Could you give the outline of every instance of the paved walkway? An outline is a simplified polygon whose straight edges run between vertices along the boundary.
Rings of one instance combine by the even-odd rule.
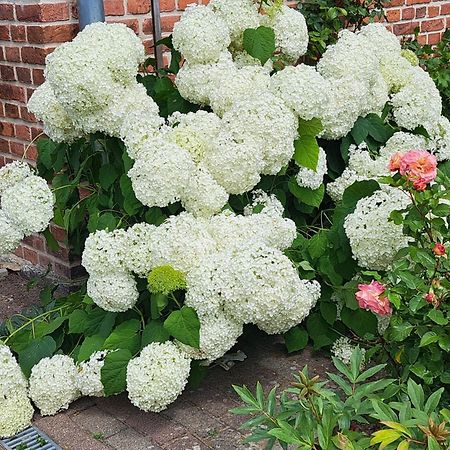
[[[65,412],[52,417],[36,417],[35,424],[50,436],[65,450],[139,450],[150,449],[157,450],[252,449],[261,447],[241,444],[246,432],[238,431],[244,417],[231,414],[228,410],[239,404],[238,399],[231,387],[232,384],[254,386],[259,379],[267,391],[276,384],[285,387],[293,380],[291,374],[308,364],[313,373],[323,374],[332,367],[329,358],[314,354],[308,349],[299,354],[288,356],[279,337],[271,337],[258,333],[237,346],[249,356],[244,362],[237,363],[231,370],[226,371],[220,367],[211,368],[199,389],[187,390],[165,411],[159,414],[142,412],[130,403],[125,395],[99,399],[85,398],[76,402]]]

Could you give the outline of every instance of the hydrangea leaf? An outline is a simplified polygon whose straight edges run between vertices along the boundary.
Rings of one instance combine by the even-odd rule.
[[[319,118],[315,118],[308,120],[303,119],[299,118],[298,132],[300,136],[314,136],[314,137],[318,136],[321,131],[323,131],[323,126],[321,121]]]
[[[158,320],[150,320],[142,332],[141,345],[142,348],[149,344],[153,342],[164,342],[168,340],[170,336],[169,332],[165,329],[162,321]]]
[[[132,356],[131,352],[126,349],[119,349],[119,350],[109,353],[105,356],[104,364],[101,370],[101,381],[104,387],[105,396],[110,396],[118,394],[122,392],[126,389],[126,376],[127,366]]]
[[[318,189],[314,190],[298,186],[298,184],[294,176],[289,179],[288,185],[290,192],[300,201],[307,205],[315,207],[319,207],[324,197],[325,191],[323,183]]]
[[[319,146],[316,139],[314,135],[305,135],[294,141],[294,146],[295,148],[294,159],[297,165],[316,171],[319,157]]]
[[[111,164],[105,164],[100,167],[99,172],[99,181],[102,188],[106,190],[113,184],[118,177],[118,175],[119,175],[115,166]]]
[[[105,338],[99,335],[92,335],[94,336],[89,336],[85,338],[79,350],[77,357],[77,362],[85,361],[90,358],[93,353],[102,349],[105,339]]]
[[[275,50],[275,35],[273,29],[261,26],[255,29],[246,29],[243,34],[243,41],[244,49],[253,57],[261,61],[261,64],[265,64],[272,55]]]
[[[56,342],[52,337],[48,336],[44,336],[44,337],[32,340],[26,348],[22,350],[19,354],[19,364],[22,370],[26,377],[29,377],[32,367],[38,363],[43,358],[52,356],[56,348]]]
[[[190,307],[184,306],[179,310],[173,311],[164,322],[164,328],[176,339],[185,344],[195,348],[199,348],[200,342],[200,323],[196,311]]]
[[[305,329],[295,326],[288,331],[283,335],[285,343],[288,353],[289,353],[301,350],[307,346],[308,340],[308,333]]]
[[[104,349],[114,350],[117,349],[128,349],[132,352],[136,352],[139,346],[139,337],[138,333],[140,328],[140,324],[139,320],[135,319],[131,319],[121,323],[115,328],[107,338],[104,343]]]

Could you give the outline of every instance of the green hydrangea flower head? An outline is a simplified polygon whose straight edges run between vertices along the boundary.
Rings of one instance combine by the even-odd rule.
[[[147,278],[149,291],[154,294],[162,294],[166,295],[177,290],[186,289],[186,279],[185,274],[168,265],[156,267],[149,273]]]
[[[412,66],[418,66],[419,64],[419,60],[415,53],[412,50],[408,49],[403,49],[401,52],[401,56],[408,60]]]

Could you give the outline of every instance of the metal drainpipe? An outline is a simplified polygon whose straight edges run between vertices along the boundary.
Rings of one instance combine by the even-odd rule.
[[[88,25],[97,22],[105,22],[105,17],[103,0],[77,0],[78,9],[79,23],[80,30],[82,30]]]

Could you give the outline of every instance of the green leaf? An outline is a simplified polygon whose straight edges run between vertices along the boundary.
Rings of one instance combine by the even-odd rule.
[[[272,28],[261,26],[255,29],[246,29],[243,34],[243,45],[245,50],[253,57],[259,60],[263,66],[275,51],[275,34]]]
[[[427,315],[432,321],[439,325],[447,325],[448,323],[448,319],[446,318],[441,310],[432,309]]]
[[[301,137],[306,136],[311,136],[315,137],[319,135],[323,129],[322,121],[318,118],[314,118],[310,120],[306,120],[301,118],[299,118],[298,132]]]
[[[341,313],[341,318],[342,322],[359,336],[363,337],[368,334],[376,335],[377,329],[377,325],[378,321],[373,313],[360,309],[354,311],[344,308]]]
[[[328,230],[321,230],[311,238],[307,243],[307,248],[308,252],[312,258],[317,259],[321,257],[326,251],[328,246]]]
[[[53,141],[49,139],[41,139],[37,142],[38,158],[38,162],[42,164],[47,169],[51,169],[53,165],[53,161],[54,153],[56,149],[57,145]]]
[[[56,252],[60,250],[60,247],[57,240],[54,237],[50,231],[49,227],[47,227],[42,234],[46,240],[47,247],[51,250],[51,251]]]
[[[407,392],[410,399],[414,407],[418,409],[422,409],[424,405],[424,392],[422,386],[418,384],[411,378],[409,378],[407,384]]]
[[[86,326],[87,314],[85,311],[81,310],[75,310],[70,314],[69,319],[69,333],[83,333],[85,330]]]
[[[316,171],[319,155],[319,146],[315,136],[308,135],[304,135],[294,141],[294,145],[295,149],[294,158],[295,162],[300,166]]]
[[[305,329],[298,327],[300,326],[295,326],[288,331],[283,335],[285,343],[288,353],[291,353],[305,348],[308,342],[308,333]]]
[[[374,192],[380,189],[379,185],[376,181],[372,180],[367,180],[363,181],[355,182],[344,191],[343,197],[342,201],[345,206],[350,207],[354,207],[359,200],[363,198],[371,196]]]
[[[288,186],[291,193],[300,201],[310,206],[319,207],[324,197],[325,191],[323,183],[318,189],[314,190],[298,186],[298,184],[294,176],[289,179]]]
[[[118,394],[122,392],[126,389],[126,376],[127,366],[132,356],[131,352],[126,349],[121,349],[107,354],[104,361],[104,364],[101,370],[101,381],[104,387],[105,396],[110,396]]]
[[[365,118],[361,117],[359,117],[357,121],[355,123],[351,131],[351,134],[356,144],[359,145],[365,140],[368,134],[369,130],[368,130]]]
[[[439,340],[439,337],[436,332],[432,331],[428,331],[422,336],[420,342],[419,347],[424,347],[436,342]]]
[[[158,320],[151,320],[143,330],[142,335],[141,346],[142,348],[149,344],[153,342],[164,342],[168,340],[170,336],[169,332],[165,329],[162,321]]]
[[[130,319],[118,325],[107,338],[104,343],[104,349],[114,350],[117,349],[127,349],[134,353],[138,350],[139,346],[139,337],[138,333],[140,328],[140,324],[139,320],[135,319]]]
[[[85,361],[85,360],[89,359],[92,354],[102,349],[104,344],[105,338],[99,335],[95,335],[91,336],[87,336],[84,340],[80,347],[77,357],[77,362]]]
[[[444,388],[440,388],[429,396],[425,404],[424,411],[427,415],[431,415],[436,409],[440,403],[441,397],[444,391]]]
[[[124,200],[123,206],[125,210],[125,212],[131,216],[135,215],[143,205],[136,197],[133,190],[131,181],[129,177],[125,174],[123,174],[120,179],[120,186],[121,190]]]
[[[332,302],[327,302],[322,300],[319,303],[320,312],[322,316],[326,321],[328,324],[333,325],[336,320],[337,316],[337,308],[336,303]]]
[[[119,175],[115,166],[111,164],[105,164],[100,167],[99,172],[99,181],[102,188],[106,190],[113,184],[118,177],[118,175]]]
[[[24,348],[19,354],[19,364],[23,372],[28,379],[30,375],[32,367],[38,363],[42,359],[46,357],[51,357],[56,349],[56,342],[52,337],[48,336],[44,336],[44,337],[32,340],[27,347]]]
[[[370,114],[366,118],[365,122],[367,130],[369,135],[378,142],[383,144],[393,136],[394,132],[393,128],[386,124],[384,122],[378,115],[374,114]]]
[[[176,339],[185,344],[195,348],[199,348],[200,342],[200,323],[196,311],[190,307],[184,306],[179,310],[173,311],[164,322],[164,328]]]
[[[430,450],[442,450],[442,448],[441,446],[436,440],[433,436],[428,436],[427,441],[427,449]]]

